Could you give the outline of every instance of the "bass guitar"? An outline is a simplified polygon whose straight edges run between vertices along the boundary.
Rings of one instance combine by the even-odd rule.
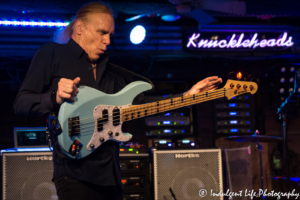
[[[107,141],[112,140],[118,142],[128,142],[133,136],[128,133],[122,133],[121,128],[124,122],[179,108],[184,107],[203,102],[220,98],[227,98],[228,100],[234,97],[245,93],[249,93],[253,94],[257,91],[258,87],[255,82],[228,80],[223,88],[187,96],[178,97],[140,105],[132,105],[133,99],[140,93],[153,88],[150,84],[145,82],[139,81],[134,82],[128,85],[119,92],[115,94],[107,94],[92,88],[85,86],[80,86],[78,89],[79,91],[75,97],[73,102],[65,101],[61,106],[59,111],[58,118],[62,132],[57,136],[59,145],[64,154],[71,158],[78,159],[86,157]]]

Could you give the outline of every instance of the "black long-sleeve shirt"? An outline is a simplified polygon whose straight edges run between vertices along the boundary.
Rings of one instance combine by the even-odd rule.
[[[77,77],[81,79],[79,85],[83,85],[88,86],[109,94],[115,94],[127,85],[121,76],[107,69],[108,58],[102,54],[97,63],[96,81],[95,80],[91,64],[88,60],[88,54],[71,38],[67,44],[48,43],[42,46],[37,52],[34,57],[14,103],[14,110],[17,115],[24,116],[40,116],[48,113],[53,109],[53,105],[51,101],[51,92],[57,89],[58,83],[61,78],[65,78],[73,80]],[[107,141],[97,149],[90,155],[82,159],[77,160],[61,157],[59,151],[59,147],[55,147],[58,152],[53,151],[54,172],[53,177],[55,178],[61,175],[65,175],[77,179],[90,182],[102,186],[121,184],[120,179],[121,181],[119,158],[119,143],[111,141]],[[141,94],[135,98],[133,103],[136,104],[158,101],[167,98],[159,97],[147,97]],[[174,98],[182,94],[169,96],[168,98]]]

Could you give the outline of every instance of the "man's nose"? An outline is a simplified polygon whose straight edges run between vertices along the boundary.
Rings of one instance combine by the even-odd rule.
[[[104,37],[104,42],[103,43],[107,45],[111,44],[110,43],[110,36],[109,35]]]

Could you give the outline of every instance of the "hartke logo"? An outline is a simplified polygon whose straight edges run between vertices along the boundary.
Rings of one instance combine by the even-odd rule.
[[[26,161],[52,161],[53,158],[52,155],[50,156],[28,156],[26,157]]]
[[[185,154],[175,154],[175,158],[198,158],[201,156],[199,154],[195,153],[187,153]]]

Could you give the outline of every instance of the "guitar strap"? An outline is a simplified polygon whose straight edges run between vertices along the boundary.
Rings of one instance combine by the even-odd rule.
[[[131,82],[139,80],[147,82],[150,84],[151,84],[153,90],[154,86],[153,83],[149,79],[138,74],[123,68],[116,65],[108,62],[107,65],[107,69],[112,72],[118,75],[124,79],[125,81],[126,82],[131,83]]]

